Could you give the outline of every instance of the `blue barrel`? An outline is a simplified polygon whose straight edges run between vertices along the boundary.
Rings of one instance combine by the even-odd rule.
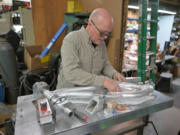
[[[0,102],[4,102],[4,91],[2,83],[0,81]]]

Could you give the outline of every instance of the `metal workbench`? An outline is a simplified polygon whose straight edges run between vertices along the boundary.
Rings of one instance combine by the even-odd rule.
[[[52,134],[65,135],[78,135],[91,133],[104,129],[108,128],[114,125],[117,125],[124,122],[138,118],[144,117],[156,112],[172,107],[173,103],[173,99],[157,91],[153,92],[156,97],[154,101],[142,104],[137,106],[133,108],[131,108],[131,111],[121,111],[117,112],[117,114],[109,116],[104,118],[100,118],[98,115],[88,116],[88,118],[87,122],[80,121],[80,120],[73,116],[70,118],[63,116],[65,117],[59,117],[56,122],[55,129],[55,133]],[[27,96],[22,96],[18,98],[17,109],[16,121],[15,126],[15,135],[41,135],[45,134],[38,122],[36,111],[35,107],[32,102],[34,99],[33,95],[29,95]],[[84,111],[84,106],[82,105],[78,106],[80,111]]]
[[[156,60],[156,63],[161,63],[162,61],[166,61],[171,60],[177,57],[173,56],[174,55],[165,55],[163,60]]]

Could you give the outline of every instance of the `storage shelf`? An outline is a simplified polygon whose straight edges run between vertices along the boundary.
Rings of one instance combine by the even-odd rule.
[[[126,32],[138,32],[138,29],[126,29]]]
[[[133,20],[138,21],[140,19],[138,18],[128,18],[128,20]]]
[[[125,42],[133,42],[133,40],[125,40]]]
[[[126,32],[138,32],[138,29],[126,29]],[[150,31],[150,28],[148,28],[147,31]]]

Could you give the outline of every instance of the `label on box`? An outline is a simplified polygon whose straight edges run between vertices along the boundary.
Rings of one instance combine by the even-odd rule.
[[[41,58],[41,63],[45,63],[49,62],[50,58],[50,56],[45,56]]]

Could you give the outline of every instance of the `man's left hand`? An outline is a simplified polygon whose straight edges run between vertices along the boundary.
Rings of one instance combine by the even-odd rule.
[[[117,80],[121,82],[125,82],[126,80],[124,76],[118,72],[117,72],[113,75],[113,79]]]

